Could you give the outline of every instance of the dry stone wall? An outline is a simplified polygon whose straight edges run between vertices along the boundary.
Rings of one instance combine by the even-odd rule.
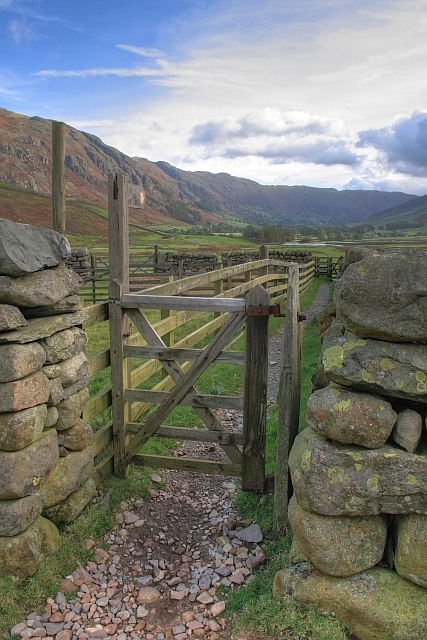
[[[65,264],[71,254],[68,241],[59,233],[0,219],[0,535],[0,574],[23,578],[33,574],[46,556],[60,548],[60,538],[56,523],[73,521],[97,491],[93,480],[92,429],[80,419],[88,397],[88,361],[84,352],[87,336],[81,326],[87,316],[77,295],[82,283],[80,277]]]
[[[328,385],[314,391],[308,402],[306,428],[297,438],[291,452],[289,462],[294,492],[289,508],[289,518],[293,533],[292,567],[276,574],[274,589],[277,595],[291,594],[296,600],[336,614],[350,625],[359,640],[404,640],[427,637],[427,442],[425,425],[427,397],[427,254],[423,252],[356,250],[348,251],[344,265],[345,269],[336,285],[335,296],[337,319],[323,337],[322,358],[323,373],[314,377]]]
[[[259,259],[259,250],[248,251],[228,251],[219,253],[187,252],[161,252],[159,255],[159,261],[164,271],[168,268],[177,271],[182,264],[183,274],[199,270],[204,271],[210,271],[229,264],[232,266]],[[269,258],[288,262],[309,263],[312,259],[312,255],[310,251],[297,249],[287,250],[280,248],[269,248]]]

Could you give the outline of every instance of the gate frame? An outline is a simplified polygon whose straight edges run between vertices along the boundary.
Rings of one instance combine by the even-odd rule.
[[[110,275],[109,300],[112,383],[113,438],[114,446],[114,473],[124,478],[129,472],[131,463],[142,465],[228,475],[242,475],[243,490],[263,493],[265,487],[265,461],[268,367],[268,321],[270,295],[260,284],[247,292],[246,300],[152,295],[144,292],[129,295],[129,241],[128,237],[129,219],[127,197],[127,180],[123,174],[109,175],[108,188],[109,237],[110,249]],[[243,431],[241,463],[219,463],[211,461],[143,455],[137,452],[145,438],[135,423],[131,423],[130,376],[130,350],[135,347],[126,346],[131,333],[129,318],[152,339],[150,347],[159,346],[164,356],[173,356],[161,358],[163,365],[177,384],[159,406],[159,415],[166,413],[166,407],[174,403],[172,399],[176,395],[176,405],[183,401],[188,393],[194,393],[193,383],[197,380],[197,368],[205,370],[209,365],[203,367],[203,362],[213,363],[231,339],[234,327],[238,328],[246,320],[246,341],[243,412]],[[168,347],[157,335],[143,315],[138,316],[138,307],[150,308],[154,303],[154,308],[167,309],[176,308],[230,313],[229,318],[205,350],[191,350],[200,352],[194,365],[185,374],[175,360],[174,349]],[[228,431],[215,419],[223,430],[209,429],[209,435],[238,436]],[[248,307],[262,308],[268,312],[257,315],[247,316]],[[201,399],[196,403],[201,411],[210,412],[209,405]],[[181,432],[180,428],[164,427],[160,424],[158,428]],[[182,434],[173,436],[182,439],[189,439],[184,429]],[[229,450],[231,456],[232,448],[224,442],[221,447]],[[198,430],[193,429],[190,439],[194,440]],[[180,384],[181,388],[188,387],[183,394],[178,391]],[[148,420],[153,424],[155,412]],[[200,429],[200,436],[207,431]],[[148,436],[156,434],[156,429]],[[240,451],[233,445],[235,452]]]

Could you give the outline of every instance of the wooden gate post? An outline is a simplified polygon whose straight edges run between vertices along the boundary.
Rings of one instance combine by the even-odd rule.
[[[265,460],[268,370],[268,327],[269,315],[261,315],[257,316],[248,316],[246,322],[246,339],[244,391],[243,426],[243,446],[242,487],[243,491],[263,492],[265,487]],[[250,307],[269,307],[270,297],[267,291],[260,284],[246,294],[246,310]]]
[[[289,453],[299,429],[299,412],[301,381],[301,359],[302,325],[299,321],[299,269],[297,263],[290,263],[289,269],[285,326],[284,331],[283,357],[278,396],[279,414],[278,419],[277,454],[276,461],[273,529],[274,533],[280,534],[286,525],[287,509],[291,491],[291,485],[288,467]]]
[[[108,186],[109,242],[109,255],[110,285],[109,290],[110,346],[112,381],[112,404],[113,426],[114,456],[114,473],[121,477],[126,477],[128,470],[125,463],[126,455],[126,423],[128,419],[129,409],[125,400],[125,391],[130,373],[123,352],[124,341],[129,334],[129,322],[121,306],[122,295],[129,292],[129,253],[127,184],[125,176],[117,173],[109,175]]]
[[[52,121],[52,192],[53,214],[53,224],[52,228],[62,234],[65,234],[66,228],[66,212],[65,189],[65,153],[66,131],[66,126],[64,122]]]

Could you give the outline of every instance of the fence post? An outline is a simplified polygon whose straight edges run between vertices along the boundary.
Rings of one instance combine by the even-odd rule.
[[[91,266],[92,280],[92,300],[93,304],[96,304],[96,285],[97,263],[97,259],[96,254],[91,254],[90,257]]]
[[[269,251],[268,246],[264,245],[261,245],[259,249],[259,259],[261,260],[268,259],[269,255]],[[261,276],[268,275],[268,266],[260,268],[260,274]],[[267,282],[262,285],[265,289],[268,289],[268,284]]]
[[[154,263],[153,270],[154,273],[157,273],[158,269],[159,257],[159,246],[160,245],[156,244],[154,246],[154,254],[153,258]]]
[[[65,123],[53,121],[52,124],[52,193],[53,215],[53,229],[65,235],[66,227],[66,213],[65,190],[65,153],[66,127]]]
[[[265,484],[265,459],[268,369],[268,315],[262,316],[248,316],[246,322],[246,341],[244,387],[243,430],[243,446],[242,487],[244,491],[263,492]],[[258,285],[246,294],[246,307],[270,306],[270,296],[262,286]]]
[[[279,408],[277,446],[273,524],[273,530],[275,534],[280,534],[284,529],[286,522],[288,502],[291,494],[291,485],[288,467],[288,461],[289,453],[299,428],[299,411],[301,380],[301,361],[302,325],[299,321],[299,269],[297,263],[290,263],[289,268],[286,313],[282,366],[279,386],[278,403]]]
[[[123,346],[126,338],[129,334],[130,324],[121,306],[121,300],[123,293],[129,293],[129,253],[127,183],[124,175],[116,173],[109,176],[108,185],[109,243],[109,256],[110,284],[109,288],[110,348],[112,379],[112,402],[113,424],[114,458],[114,474],[125,478],[129,470],[125,465],[127,440],[126,435],[126,424],[130,409],[125,401],[125,390],[129,375],[128,363],[123,354]]]
[[[227,290],[230,290],[232,287],[232,278],[231,276],[227,278]],[[232,265],[232,259],[230,255],[227,259],[227,267],[231,267]]]

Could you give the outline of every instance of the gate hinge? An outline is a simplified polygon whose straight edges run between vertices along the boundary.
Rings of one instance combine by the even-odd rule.
[[[242,485],[243,491],[249,492],[262,493],[268,490],[272,490],[274,487],[274,474],[268,474],[264,480],[253,481],[249,480],[245,481]]]

